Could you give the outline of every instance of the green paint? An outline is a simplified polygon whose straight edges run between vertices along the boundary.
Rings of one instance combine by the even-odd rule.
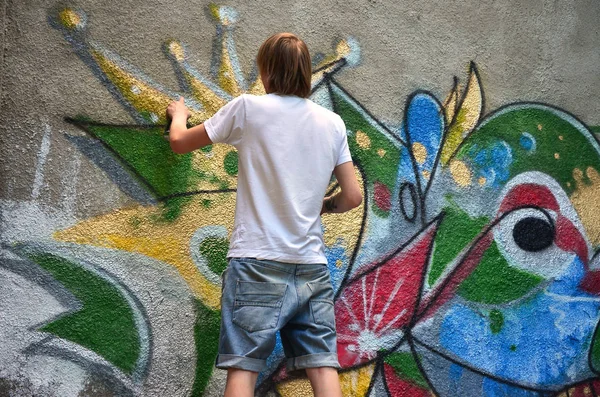
[[[507,261],[499,250],[494,241],[485,252],[476,268],[460,285],[457,293],[467,300],[488,304],[497,304],[509,302],[522,297],[541,282],[542,278],[520,270],[509,265]],[[440,277],[446,267],[451,264],[464,248],[473,242],[474,238],[479,234],[488,222],[486,218],[482,217],[473,219],[454,204],[445,208],[445,216],[436,235],[431,268],[428,279],[431,286]]]
[[[498,310],[494,309],[489,313],[490,328],[493,334],[496,334],[500,332],[504,324],[504,318],[502,313]]]
[[[197,397],[202,396],[212,374],[218,350],[220,323],[220,312],[211,310],[203,305],[200,300],[196,300],[196,321],[194,329],[195,342],[197,354],[195,380],[193,385],[192,396]]]
[[[591,366],[597,373],[600,372],[600,326],[597,326],[593,337],[591,346],[590,351],[590,362]]]
[[[209,268],[216,274],[221,274],[227,266],[227,255],[229,243],[228,238],[218,237],[207,237],[200,244],[199,250],[203,257],[207,260]]]
[[[593,126],[589,127],[592,132],[596,134],[600,134],[600,126]]]
[[[540,277],[515,268],[510,266],[498,248],[494,241],[484,254],[478,266],[471,274],[460,286],[458,290],[458,294],[470,301],[488,304],[498,304],[510,302],[522,297],[544,280]]]
[[[469,160],[473,153],[484,148],[490,148],[498,142],[505,141],[511,148],[513,161],[509,168],[510,173],[509,179],[520,173],[535,170],[551,176],[559,182],[564,190],[570,195],[577,186],[573,177],[573,169],[585,170],[590,166],[600,172],[600,163],[598,159],[598,151],[595,146],[591,144],[589,133],[583,133],[567,120],[549,110],[535,107],[513,108],[501,114],[495,115],[469,137],[465,141],[457,156],[460,160],[466,160],[476,171],[476,165]],[[523,132],[528,132],[536,139],[536,148],[533,153],[529,153],[521,147],[519,142]],[[555,153],[559,154],[559,159],[555,159]]]
[[[433,285],[443,272],[446,266],[453,261],[458,254],[463,250],[465,246],[471,242],[484,227],[488,223],[488,219],[484,217],[472,218],[454,204],[444,209],[445,214],[443,220],[436,234],[430,273],[428,279],[429,284]]]
[[[147,181],[157,194],[160,197],[186,192],[192,188],[192,182],[190,178],[192,171],[191,154],[178,155],[172,151],[168,142],[163,138],[161,127],[140,129],[131,127],[109,126],[99,126],[89,125],[88,129],[123,158],[133,169]]]
[[[58,256],[44,253],[27,253],[28,257],[53,275],[55,279],[63,284],[82,304],[82,309],[74,313],[66,315],[52,322],[41,327],[40,331],[51,333],[63,339],[74,342],[95,352],[128,374],[133,374],[140,351],[140,344],[132,310],[125,299],[117,289],[107,281],[78,265]]]
[[[212,201],[209,199],[202,199],[201,201],[201,205],[205,208],[210,208]]]
[[[514,344],[510,346],[510,350],[514,352],[514,350],[515,352],[517,348],[516,345],[514,345]]]
[[[176,197],[165,200],[163,203],[162,211],[161,212],[162,220],[169,222],[176,220],[181,214],[184,206],[192,201],[192,196],[183,196],[181,197]]]
[[[348,137],[349,146],[353,159],[362,166],[369,189],[372,195],[372,186],[375,181],[379,181],[388,187],[393,193],[396,181],[396,177],[400,159],[400,151],[396,144],[380,132],[374,127],[348,102],[341,96],[335,94],[333,95],[336,106],[336,110],[345,123],[346,127],[351,133]],[[370,143],[370,148],[361,148],[356,141],[356,132],[360,130],[369,137]],[[382,157],[377,153],[379,149],[385,150],[385,155]],[[379,211],[383,214],[388,215],[388,211]],[[371,207],[375,208],[374,203]]]
[[[212,150],[213,145],[212,147],[212,145],[209,145],[205,146],[199,149],[203,152],[206,153],[210,153]]]
[[[409,353],[391,353],[385,359],[385,363],[389,364],[394,370],[397,376],[402,379],[427,390],[430,390],[426,380],[419,369],[414,357]]]
[[[232,176],[236,176],[238,173],[238,155],[237,151],[233,150],[229,152],[225,155],[224,162],[224,166],[225,170],[228,174]]]

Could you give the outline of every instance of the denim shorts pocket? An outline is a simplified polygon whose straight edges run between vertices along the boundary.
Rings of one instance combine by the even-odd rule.
[[[237,280],[232,322],[241,328],[249,332],[253,332],[267,330],[276,328],[279,318],[284,297],[288,286],[284,284],[265,282],[254,282]]]
[[[329,281],[324,282],[320,281],[315,282],[309,282],[308,285],[312,292],[312,296],[309,302],[313,321],[317,324],[323,325],[335,330],[335,320],[333,296],[334,296],[333,289]],[[327,274],[327,280],[329,279]]]
[[[335,321],[334,306],[333,301],[326,299],[314,299],[310,301],[310,308],[313,320],[316,324],[323,325],[335,330]]]

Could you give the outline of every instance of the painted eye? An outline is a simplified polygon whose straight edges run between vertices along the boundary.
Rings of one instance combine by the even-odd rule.
[[[526,251],[533,252],[537,252],[550,247],[553,243],[555,235],[554,225],[549,220],[536,217],[526,217],[519,220],[514,226],[512,233],[513,238],[518,247]]]

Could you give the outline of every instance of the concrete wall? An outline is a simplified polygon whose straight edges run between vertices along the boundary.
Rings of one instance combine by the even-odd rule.
[[[10,0],[2,5],[1,123],[0,394],[48,396],[221,396],[225,373],[213,368],[218,336],[220,282],[235,203],[237,156],[232,147],[218,145],[187,155],[174,155],[161,135],[166,103],[182,94],[193,108],[193,122],[200,122],[241,92],[261,93],[254,69],[254,56],[262,40],[276,31],[294,31],[306,40],[315,58],[313,100],[342,115],[366,200],[350,213],[322,217],[327,253],[336,295],[335,306],[344,396],[594,396],[600,394],[600,330],[600,256],[595,255],[600,244],[600,147],[593,133],[600,123],[600,7],[596,0],[397,2],[355,0],[342,2],[234,1],[216,5],[195,1],[100,2],[89,0],[51,2]],[[279,343],[259,381],[257,395],[311,396],[306,378],[282,371],[283,353]]]

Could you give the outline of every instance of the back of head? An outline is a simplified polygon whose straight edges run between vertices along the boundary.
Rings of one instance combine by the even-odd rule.
[[[306,44],[299,38],[293,34],[289,33],[278,33],[268,38],[261,46],[258,53],[257,60],[258,68],[268,93],[276,93],[282,95],[294,95],[305,98],[310,95],[311,85],[311,74],[312,76],[310,55]]]

